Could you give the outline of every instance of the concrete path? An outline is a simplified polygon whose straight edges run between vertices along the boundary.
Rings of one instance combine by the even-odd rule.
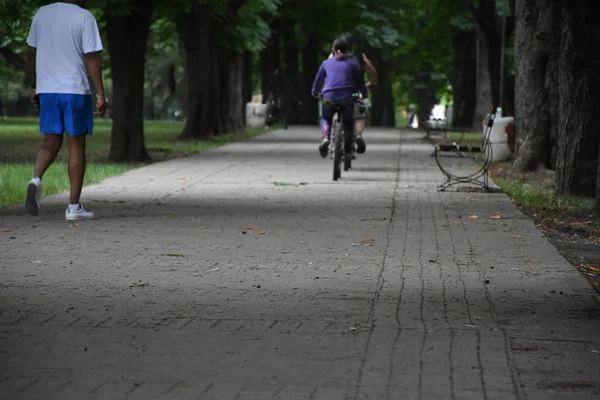
[[[436,192],[442,177],[431,156],[432,147],[413,131],[368,130],[368,150],[338,182],[332,182],[331,161],[317,156],[318,130],[296,127],[186,158],[148,166],[84,189],[84,204],[98,214],[98,220],[73,224],[64,221],[65,194],[45,199],[45,215],[31,218],[22,208],[0,210],[0,228],[14,231],[0,234],[0,399],[286,399],[600,399],[600,302],[584,278],[569,265],[528,219],[502,194]],[[471,165],[461,160],[462,169]]]

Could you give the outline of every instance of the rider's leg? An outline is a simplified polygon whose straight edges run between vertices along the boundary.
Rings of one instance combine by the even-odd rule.
[[[357,136],[361,136],[365,128],[366,124],[366,118],[364,117],[356,119],[355,120],[355,131]]]
[[[321,142],[319,146],[319,153],[324,159],[327,155],[329,147],[331,130],[333,119],[334,113],[330,106],[329,106],[324,103],[322,107],[321,132]]]
[[[356,139],[357,152],[361,154],[366,151],[366,144],[362,135],[364,131],[366,124],[366,105],[360,101],[355,104],[355,111],[354,115],[355,117]]]

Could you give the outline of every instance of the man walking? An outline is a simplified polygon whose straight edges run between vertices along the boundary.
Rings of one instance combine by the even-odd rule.
[[[33,178],[28,185],[25,207],[33,215],[38,215],[41,208],[42,179],[45,172],[55,159],[63,143],[63,134],[67,133],[67,143],[69,155],[68,170],[70,185],[70,199],[65,216],[68,221],[94,219],[94,214],[84,209],[80,202],[80,198],[86,166],[86,155],[85,150],[86,136],[92,134],[94,116],[103,116],[106,108],[102,74],[102,67],[100,53],[103,48],[96,20],[92,13],[85,9],[85,0],[66,0],[41,7],[34,16],[27,41],[28,45],[28,69],[32,90],[32,102],[39,108],[40,124],[40,131],[44,136],[42,146],[38,153]],[[88,73],[97,91],[96,110],[93,109]]]

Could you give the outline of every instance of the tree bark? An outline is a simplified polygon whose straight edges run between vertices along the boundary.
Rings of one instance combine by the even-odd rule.
[[[25,58],[20,55],[16,53],[8,46],[3,46],[5,47],[0,47],[0,55],[2,55],[7,62],[9,64],[18,70],[27,73],[28,71],[27,62]]]
[[[243,56],[243,69],[242,73],[243,85],[242,91],[243,95],[242,103],[244,104],[242,109],[244,126],[246,119],[246,103],[251,102],[253,93],[253,80],[252,82],[253,74],[253,54],[249,52],[245,52]]]
[[[313,125],[318,124],[318,119],[319,113],[317,100],[313,98],[310,92],[311,87],[319,67],[319,57],[318,42],[312,38],[302,49],[302,78],[300,86],[300,95],[299,97],[302,101],[300,124]]]
[[[296,107],[293,107],[298,96],[300,68],[300,61],[299,57],[300,53],[294,31],[295,21],[284,21],[287,28],[283,32],[284,64],[284,92],[282,95],[282,111],[286,117],[288,125],[298,124],[300,120]]]
[[[480,41],[480,50],[487,56],[487,66],[490,80],[491,102],[480,107],[487,109],[492,104],[502,107],[503,111],[503,115],[513,115],[514,111],[514,91],[512,86],[513,82],[505,62],[501,62],[504,53],[501,51],[502,45],[502,28],[501,30],[502,19],[497,15],[496,4],[496,0],[480,0],[476,5],[471,6],[472,13],[475,24],[477,34]],[[514,28],[514,13],[506,17],[506,29],[504,35],[504,39],[505,47]],[[502,69],[504,79],[501,83],[500,74]],[[501,89],[502,84],[503,100],[500,99]]]
[[[456,127],[471,127],[474,120],[476,100],[476,80],[477,63],[475,51],[476,44],[475,33],[472,31],[460,31],[455,34],[454,40],[455,52],[452,75],[453,97],[454,109],[453,107],[452,125]]]
[[[482,129],[482,125],[488,109],[493,104],[491,83],[489,71],[489,62],[488,51],[485,42],[481,36],[480,32],[477,32],[476,41],[476,61],[477,65],[476,70],[476,103],[474,116],[472,124],[474,129],[478,131]]]
[[[213,55],[211,43],[216,40],[213,34],[211,16],[212,10],[209,5],[194,5],[189,13],[181,14],[176,17],[176,28],[186,54],[185,68],[186,72],[187,90],[185,116],[186,114],[186,123],[179,139],[202,139],[210,136],[210,131],[208,123],[210,118],[210,104],[214,99],[210,99],[210,92]]]
[[[221,48],[217,55],[218,68],[220,72],[220,79],[213,80],[212,92],[211,97],[216,100],[219,97],[218,107],[220,108],[214,112],[216,125],[212,126],[211,133],[215,135],[240,132],[244,129],[244,119],[243,117],[245,105],[243,93],[243,54],[234,50],[225,48]]]
[[[381,57],[377,57],[376,63],[378,76],[377,85],[371,91],[372,100],[371,101],[372,106],[370,112],[370,123],[372,126],[391,127],[395,127],[395,108],[392,87],[392,83],[390,79],[387,62]]]
[[[144,92],[146,49],[154,6],[154,0],[132,0],[132,11],[126,15],[113,15],[110,8],[105,9],[106,29],[112,75],[113,89],[113,97],[111,103],[113,121],[109,156],[110,160],[120,162],[134,162],[147,161],[149,156],[145,146],[144,133]]]
[[[560,7],[555,0],[517,0],[516,7],[515,58],[516,66],[515,125],[518,133],[516,139],[516,155],[513,167],[519,171],[534,170],[542,164],[547,164],[551,157],[553,140],[557,136],[558,122],[557,58],[559,49]]]
[[[281,69],[281,56],[280,52],[281,40],[280,27],[281,23],[279,19],[276,19],[271,25],[271,35],[265,48],[260,54],[261,91],[263,98],[263,104],[266,104],[268,92],[274,92],[273,83],[273,74],[276,70]]]
[[[595,1],[585,0],[578,2],[563,0],[561,20],[561,50],[559,60],[559,141],[557,161],[556,185],[557,193],[592,197],[596,196],[599,150],[599,136],[597,132],[600,121],[600,76],[597,72],[600,67],[600,44],[593,17]]]
[[[210,4],[195,4],[188,13],[177,15],[176,20],[177,29],[186,53],[186,64],[188,88],[186,125],[180,136],[181,139],[200,139],[222,134],[238,132],[244,128],[244,111],[245,105],[243,92],[244,84],[243,73],[244,57],[242,52],[231,48],[231,42],[226,46],[223,41],[228,38],[224,22],[217,19]],[[237,12],[242,3],[238,1],[229,3],[229,12],[226,24],[234,24]]]

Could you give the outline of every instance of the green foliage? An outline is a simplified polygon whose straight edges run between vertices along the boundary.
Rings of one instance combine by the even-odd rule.
[[[281,0],[246,0],[237,11],[236,16],[232,19],[236,22],[227,24],[225,28],[231,41],[226,44],[240,51],[249,51],[253,53],[257,53],[264,48],[265,44],[271,33],[267,18],[276,15]]]
[[[26,41],[27,36],[32,18],[34,13],[40,6],[45,4],[46,2],[39,0],[0,0],[0,47],[9,46],[22,47]]]

